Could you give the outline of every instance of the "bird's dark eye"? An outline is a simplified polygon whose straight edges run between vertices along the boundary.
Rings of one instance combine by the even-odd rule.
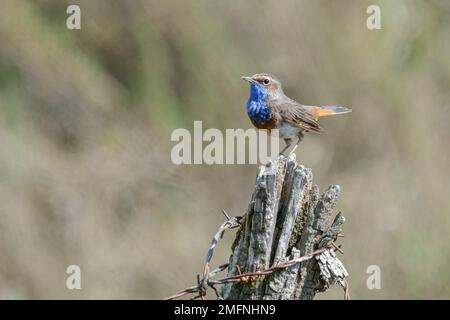
[[[263,84],[268,85],[270,82],[270,80],[266,78],[266,79],[263,80]]]

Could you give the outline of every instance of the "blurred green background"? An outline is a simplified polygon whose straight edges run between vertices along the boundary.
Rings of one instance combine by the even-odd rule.
[[[217,0],[167,1],[146,0],[128,1],[34,1],[0,0],[0,298],[162,298],[195,282],[195,276],[202,271],[203,261],[212,235],[223,220],[221,209],[240,216],[246,209],[254,184],[256,165],[174,166],[170,160],[172,130],[182,127],[192,130],[194,120],[203,120],[203,128],[250,128],[244,106],[248,95],[248,86],[239,76],[268,71],[282,80],[286,94],[307,105],[344,105],[354,110],[350,115],[320,120],[326,133],[307,136],[297,152],[299,160],[313,169],[315,181],[323,191],[330,184],[340,184],[343,193],[337,207],[346,217],[343,261],[350,273],[351,296],[355,299],[408,298],[450,298],[450,173],[450,2],[417,0],[389,1],[258,1]],[[66,290],[66,270],[72,263],[82,267],[82,290]],[[381,6],[382,29],[371,31],[366,28],[367,8],[371,3]],[[66,29],[67,5],[78,4],[81,8],[81,30]],[[367,290],[367,266],[378,265],[381,269],[381,290]],[[227,261],[233,234],[228,234],[219,246],[214,260],[217,265]],[[341,289],[337,287],[318,297],[342,299]]]

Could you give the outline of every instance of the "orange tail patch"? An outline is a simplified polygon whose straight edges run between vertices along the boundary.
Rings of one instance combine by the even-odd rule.
[[[352,110],[348,108],[340,106],[324,106],[320,107],[316,107],[312,110],[316,118],[321,118],[319,117],[334,115],[339,114],[343,114],[351,112]]]

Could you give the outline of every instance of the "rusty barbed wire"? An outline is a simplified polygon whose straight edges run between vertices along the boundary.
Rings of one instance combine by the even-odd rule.
[[[329,242],[324,246],[316,250],[309,254],[283,262],[263,270],[242,273],[238,265],[237,270],[238,274],[233,276],[227,277],[217,280],[211,280],[214,276],[223,271],[228,267],[228,263],[221,265],[212,271],[210,271],[210,263],[218,242],[223,236],[224,232],[229,229],[237,228],[241,226],[242,216],[234,217],[230,217],[223,209],[222,212],[227,219],[219,228],[212,240],[206,256],[206,260],[203,272],[202,278],[197,274],[197,285],[186,288],[162,300],[172,300],[190,294],[198,294],[191,299],[204,299],[206,294],[208,287],[212,288],[218,299],[222,299],[215,285],[219,285],[232,282],[241,282],[246,283],[254,281],[257,277],[269,275],[275,272],[289,267],[295,264],[309,260],[316,256],[321,254],[328,250],[338,251],[343,253],[339,246],[335,244],[334,240]],[[340,283],[344,291],[344,300],[350,300],[348,280],[344,279],[338,283]]]

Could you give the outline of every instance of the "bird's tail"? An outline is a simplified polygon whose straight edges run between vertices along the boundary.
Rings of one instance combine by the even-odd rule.
[[[313,107],[313,111],[314,115],[318,118],[325,116],[335,115],[340,114],[344,114],[352,112],[352,110],[348,108],[340,106],[322,106],[320,107]]]

